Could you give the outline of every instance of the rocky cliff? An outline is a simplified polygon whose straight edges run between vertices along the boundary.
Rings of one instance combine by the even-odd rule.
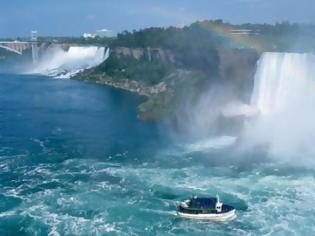
[[[217,83],[223,83],[232,91],[230,94],[240,100],[247,100],[252,84],[252,80],[259,54],[252,50],[223,48],[210,55],[203,54],[197,55],[187,56],[186,52],[181,52],[160,48],[138,48],[116,47],[111,49],[110,58],[98,67],[83,72],[74,78],[77,79],[106,85],[126,90],[147,97],[147,101],[139,106],[139,118],[142,120],[159,120],[171,117],[173,114],[178,112],[183,105],[192,104],[205,89]]]
[[[116,56],[118,58],[129,57],[133,58],[137,60],[144,59],[149,61],[149,62],[153,61],[157,61],[165,63],[175,63],[175,56],[170,50],[158,48],[149,48],[151,47],[143,48],[136,48],[118,47],[114,47],[111,52],[112,56]]]

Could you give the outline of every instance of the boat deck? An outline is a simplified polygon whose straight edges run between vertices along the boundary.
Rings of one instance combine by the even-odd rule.
[[[217,199],[215,198],[192,198],[190,200],[187,208],[180,206],[179,206],[178,210],[181,212],[189,214],[218,214],[216,208],[215,210]],[[224,204],[222,206],[222,211],[220,212],[221,214],[224,213],[228,212],[234,209],[234,207]]]

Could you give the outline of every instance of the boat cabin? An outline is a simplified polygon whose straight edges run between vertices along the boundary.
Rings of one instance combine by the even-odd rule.
[[[206,198],[194,197],[181,203],[179,206],[178,211],[182,213],[189,214],[216,214],[225,213],[230,211],[234,209],[234,208],[228,205],[223,204],[220,200],[218,196],[216,197],[218,198]]]

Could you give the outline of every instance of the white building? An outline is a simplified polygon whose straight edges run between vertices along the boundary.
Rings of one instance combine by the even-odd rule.
[[[259,32],[258,31],[254,31],[249,29],[232,29],[231,31],[230,29],[230,34],[235,35],[242,35],[246,36],[253,35],[259,35]]]
[[[92,39],[96,37],[96,35],[94,34],[88,33],[84,33],[83,36],[85,39]]]
[[[83,36],[85,39],[94,39],[96,37],[104,38],[108,38],[115,37],[114,33],[113,32],[113,31],[106,29],[100,29],[102,30],[97,30],[96,33],[92,34],[94,33],[84,33]]]

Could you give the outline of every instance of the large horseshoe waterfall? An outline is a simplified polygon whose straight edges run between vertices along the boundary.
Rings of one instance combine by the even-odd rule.
[[[315,149],[311,143],[315,136],[315,56],[311,54],[285,53],[264,53],[258,63],[257,70],[255,77],[254,88],[251,101],[251,105],[259,112],[254,122],[250,123],[247,128],[247,132],[250,136],[251,142],[255,142],[255,144],[269,144],[270,152],[275,155],[279,156],[292,156],[308,154],[313,156]]]

